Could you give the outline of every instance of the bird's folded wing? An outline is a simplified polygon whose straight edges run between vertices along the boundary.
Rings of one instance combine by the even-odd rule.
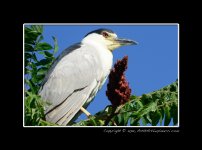
[[[58,107],[53,110],[53,111],[48,114],[47,113],[46,119],[52,122],[54,122],[60,125],[66,125],[76,114],[84,104],[88,98],[91,93],[92,89],[93,91],[96,86],[97,86],[97,82],[95,80],[91,85],[80,91],[78,91],[74,93],[69,97],[67,101],[66,101]],[[70,102],[71,101],[73,102]]]
[[[47,75],[39,93],[45,101],[51,104],[45,109],[46,117],[47,121],[64,125],[69,122],[84,104],[88,99],[92,91],[97,90],[97,89],[102,72],[101,71],[100,61],[96,53],[93,49],[87,49],[81,46],[80,48],[67,54],[62,57],[59,56],[60,59],[56,62],[55,62]]]

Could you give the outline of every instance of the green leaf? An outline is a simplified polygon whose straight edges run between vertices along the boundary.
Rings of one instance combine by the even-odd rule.
[[[173,122],[175,126],[176,125],[178,124],[178,114],[176,112],[173,118]]]
[[[45,51],[44,52],[45,56],[48,57],[53,57],[53,54],[49,53],[51,52]]]
[[[139,123],[138,122],[139,120],[135,118],[131,118],[130,121],[130,126],[138,126]]]
[[[155,102],[151,102],[147,105],[146,105],[141,109],[137,112],[134,112],[138,114],[138,116],[142,117],[143,116],[146,114],[147,114],[151,111],[155,111],[157,108],[157,103]]]
[[[54,54],[57,53],[58,49],[59,49],[57,40],[53,35],[52,37],[54,41]]]
[[[100,125],[100,126],[104,126],[104,123],[106,123],[102,120],[98,120]]]
[[[152,96],[153,99],[160,99],[161,97],[161,92],[159,91],[157,91],[153,93]]]
[[[170,91],[172,92],[177,91],[177,85],[174,83],[170,85]]]
[[[119,114],[117,115],[118,121],[118,125],[123,125],[124,123],[124,119],[121,114]]]
[[[28,51],[26,52],[30,52],[34,51],[34,47],[33,49],[32,45],[28,44],[25,43],[25,52]]]
[[[145,116],[141,118],[141,119],[143,126],[145,126],[149,123],[150,123],[146,117],[146,114]]]
[[[45,118],[44,111],[43,107],[44,107],[45,104],[43,103],[41,97],[37,95],[32,93],[33,92],[26,92],[25,101],[25,125],[27,126],[31,125],[33,126],[40,125],[40,120],[44,118]]]
[[[122,126],[127,125],[130,115],[129,113],[122,113],[117,115],[116,115],[113,120],[115,121],[118,126]]]
[[[89,123],[93,126],[97,126],[97,124],[95,120],[93,119],[95,118],[93,118],[89,120]]]
[[[44,56],[46,58],[47,58],[46,54],[44,52],[46,51],[38,51],[38,54],[40,54]]]
[[[32,76],[31,80],[30,80],[34,85],[36,88],[37,89],[36,85],[37,86],[36,84],[38,83],[37,76],[38,75],[33,75],[35,76],[32,75]],[[35,91],[35,93],[36,93],[36,92]]]
[[[36,53],[33,53],[25,52],[25,62],[27,60],[29,62],[33,61],[32,60],[36,62],[38,62],[37,58],[35,54]],[[27,62],[25,66],[29,65],[27,64]],[[31,60],[30,61],[30,59],[31,59]]]
[[[150,112],[150,117],[152,121],[152,126],[156,126],[158,123],[161,117],[161,113],[158,111],[154,112]]]
[[[51,52],[45,51],[41,51],[37,53],[44,55],[43,56],[47,59],[51,59],[53,61],[55,59],[53,55],[54,54],[49,53]]]
[[[170,96],[171,100],[176,100],[177,102],[178,98],[176,93],[171,93]]]
[[[42,66],[40,65],[44,66],[51,63],[52,61],[52,59],[44,59],[40,60],[37,64],[36,62],[36,66]]]
[[[34,31],[39,32],[37,33],[42,33],[43,31],[43,25],[31,25],[31,29]]]
[[[161,116],[159,122],[161,126],[164,118],[165,113],[164,112],[164,108],[161,108],[159,112],[160,112]]]
[[[145,105],[151,102],[152,100],[152,95],[150,94],[143,94],[141,98],[142,103]]]
[[[123,113],[123,125],[126,126],[127,126],[128,121],[130,116],[130,113]]]
[[[31,63],[32,71],[31,69],[32,75],[33,76],[37,74],[37,67],[35,63]]]
[[[165,107],[165,117],[164,126],[168,126],[171,120],[170,109],[170,107],[166,106]]]
[[[152,122],[151,118],[150,117],[149,113],[144,116],[146,117],[144,117],[147,123],[147,124],[151,124]]]
[[[32,58],[32,54],[31,54],[27,52],[25,52],[25,59],[27,59]]]
[[[43,75],[37,75],[35,81],[37,84],[41,83],[45,76],[45,74],[41,74]]]
[[[178,123],[178,110],[177,103],[174,103],[171,107],[170,113],[171,111],[171,116],[173,119],[174,126],[175,125],[179,124]]]
[[[141,101],[139,100],[136,101],[137,103],[140,107],[141,109],[143,106],[143,105]]]
[[[39,83],[41,83],[43,80],[45,76],[45,74],[43,75],[38,75],[37,78]]]
[[[31,80],[29,81],[32,81],[35,86],[36,86],[37,82],[37,67],[35,63],[31,63],[31,69],[33,69],[29,71],[31,71]],[[36,88],[37,88],[38,87],[36,87]]]
[[[32,92],[35,93],[37,92],[37,89],[34,83],[30,80],[25,79],[25,84],[26,82],[29,86]]]
[[[44,39],[43,35],[40,35],[39,39],[38,37],[37,43],[38,43]]]
[[[36,62],[38,62],[38,60],[34,52],[32,55],[33,60]]]
[[[41,33],[37,32],[38,31],[33,31],[33,30],[27,27],[25,27],[24,31],[25,29],[25,34],[24,39],[25,37],[25,43],[28,44],[35,44],[35,42],[37,38]]]
[[[125,104],[124,107],[124,111],[129,111],[133,109],[133,103],[129,102]]]
[[[166,87],[165,87],[161,90],[167,91],[169,89],[167,85]]]
[[[151,107],[151,111],[154,112],[156,111],[157,107],[157,102],[152,102],[150,106]]]
[[[35,50],[49,50],[53,49],[51,45],[45,42],[41,43],[38,43],[36,46]]]
[[[25,68],[24,72],[25,70],[25,74],[31,74],[31,71],[29,69]]]
[[[38,69],[37,74],[38,75],[42,75],[46,74],[46,73],[48,69],[47,67],[42,67]]]
[[[138,96],[132,95],[130,96],[130,100],[135,100],[137,97]]]
[[[40,118],[39,125],[42,126],[57,126],[59,125],[49,122],[45,121],[41,119]]]
[[[29,60],[27,59],[23,60],[25,61],[25,67],[27,67],[29,63]]]

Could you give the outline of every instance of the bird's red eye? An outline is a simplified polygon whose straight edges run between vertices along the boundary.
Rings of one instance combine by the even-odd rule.
[[[105,38],[109,36],[108,33],[104,32],[102,34]]]

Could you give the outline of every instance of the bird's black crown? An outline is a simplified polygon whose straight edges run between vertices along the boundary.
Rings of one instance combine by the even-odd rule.
[[[92,31],[85,35],[85,37],[89,35],[90,34],[95,33],[100,34],[104,31],[111,33],[115,33],[111,30],[109,29],[100,28],[102,29],[99,29]]]

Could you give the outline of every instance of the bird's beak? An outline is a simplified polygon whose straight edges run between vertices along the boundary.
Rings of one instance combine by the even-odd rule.
[[[120,38],[116,38],[118,39],[115,39],[115,43],[116,41],[119,45],[120,43],[120,46],[129,45],[135,45],[139,44],[135,41],[127,39]]]
[[[111,52],[112,51],[116,49],[117,48],[121,47],[122,46],[131,45],[135,45],[139,44],[135,41],[127,39],[119,38],[115,38],[113,39],[112,40],[112,44],[109,45],[108,48]]]

